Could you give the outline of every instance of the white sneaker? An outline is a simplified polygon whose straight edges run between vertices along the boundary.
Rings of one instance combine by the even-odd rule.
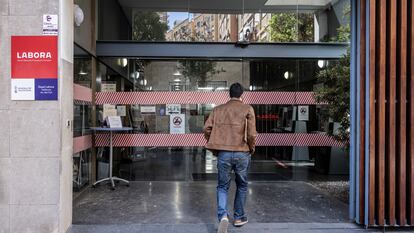
[[[223,217],[220,221],[218,228],[218,231],[216,232],[221,233],[228,233],[227,228],[228,230],[229,220],[227,217]]]
[[[236,227],[240,227],[246,224],[247,222],[248,224],[248,221],[246,217],[244,217],[240,219],[234,221],[234,226]]]

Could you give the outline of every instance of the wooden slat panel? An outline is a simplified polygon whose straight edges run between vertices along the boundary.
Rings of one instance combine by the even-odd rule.
[[[389,1],[390,14],[389,21],[388,25],[390,26],[389,33],[389,51],[390,51],[388,67],[389,71],[388,81],[389,85],[388,112],[389,123],[388,127],[389,133],[388,131],[389,140],[388,138],[387,165],[387,180],[388,182],[387,187],[388,191],[387,208],[388,211],[387,216],[389,225],[395,225],[395,180],[395,160],[396,152],[395,154],[396,144],[396,99],[396,72],[397,72],[395,64],[396,64],[397,36],[397,2],[394,0]]]
[[[399,155],[397,167],[398,173],[397,178],[398,176],[397,189],[398,191],[397,218],[399,225],[406,225],[405,217],[406,219],[406,126],[406,88],[407,82],[406,76],[407,42],[407,0],[401,0],[401,1],[398,13],[400,17],[399,52],[400,50],[399,69],[399,94],[400,92],[399,104]]]
[[[370,46],[369,51],[370,51],[369,58],[370,56],[369,67],[370,72],[369,77],[370,81],[369,94],[370,103],[369,104],[370,111],[369,136],[370,139],[369,144],[369,191],[369,208],[368,225],[375,225],[375,165],[376,161],[375,156],[376,150],[376,135],[376,111],[375,102],[376,97],[375,93],[376,89],[375,87],[376,69],[376,1],[370,1],[369,12],[370,10],[370,26],[369,31],[370,35],[369,42]]]
[[[366,113],[365,115],[366,104],[365,100],[366,86],[366,49],[366,1],[362,0],[360,3],[360,13],[361,11],[360,20],[361,18],[360,25],[360,81],[360,107],[359,111],[360,117],[360,124],[359,128],[360,132],[359,162],[359,171],[357,171],[359,182],[359,191],[358,195],[359,203],[358,209],[361,223],[365,216],[365,143],[365,119]]]
[[[410,124],[409,122],[410,128],[410,137],[408,163],[407,162],[408,168],[409,173],[407,182],[408,182],[408,215],[409,224],[412,226],[414,225],[414,92],[414,33],[414,5],[412,1],[410,1],[410,5],[409,9],[410,15],[410,35],[409,39],[410,57],[410,88]]]
[[[369,79],[369,103],[365,103],[362,97],[360,103],[360,108],[358,113],[361,119],[359,127],[361,137],[359,142],[361,147],[358,159],[360,169],[358,173],[360,183],[358,197],[360,201],[359,212],[361,219],[365,213],[364,196],[368,191],[368,226],[401,225],[414,225],[414,72],[414,5],[412,1],[402,0],[373,0],[360,2],[361,11],[360,38],[360,74],[361,97],[365,96],[365,86],[364,77]],[[365,131],[365,108],[369,108],[369,133]],[[369,29],[369,54],[364,55],[366,42],[365,29]],[[364,6],[369,9],[370,25],[365,24]],[[368,173],[368,190],[364,190],[364,175]],[[367,78],[364,69],[368,58],[370,74]],[[369,163],[368,171],[364,171],[364,163]],[[367,162],[364,159],[364,153],[369,153]],[[363,149],[368,142],[369,152]],[[364,135],[368,134],[369,141],[365,141]]]
[[[378,106],[378,131],[377,133],[378,137],[377,148],[377,162],[378,166],[377,167],[377,192],[378,196],[377,203],[377,217],[378,225],[384,226],[385,215],[384,217],[385,209],[385,138],[386,134],[385,119],[385,112],[386,108],[385,104],[386,92],[386,47],[386,33],[385,33],[387,29],[386,25],[387,21],[386,12],[386,0],[380,0],[378,6],[380,10],[379,15],[379,60],[379,67],[378,100],[377,98]]]

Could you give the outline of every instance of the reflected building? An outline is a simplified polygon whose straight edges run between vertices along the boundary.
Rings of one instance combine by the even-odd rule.
[[[192,41],[192,22],[191,22],[187,19],[180,21],[175,21],[173,25],[174,25],[172,29],[169,30],[166,34],[166,40],[169,41]]]
[[[336,38],[338,28],[349,23],[350,11],[349,4],[345,1],[317,1],[310,6],[301,6],[287,4],[279,7],[272,11],[266,11],[258,10],[250,13],[238,14],[222,14],[196,13],[184,20],[175,22],[173,26],[166,34],[167,41],[193,41],[216,42],[233,42],[247,40],[254,42],[327,42]],[[276,36],[272,37],[272,33],[278,33],[283,34],[288,32],[297,34],[289,39],[281,39]],[[161,20],[169,17],[164,15]]]
[[[166,12],[157,12],[157,14],[158,14],[160,18],[160,22],[163,23],[168,24],[168,13]]]

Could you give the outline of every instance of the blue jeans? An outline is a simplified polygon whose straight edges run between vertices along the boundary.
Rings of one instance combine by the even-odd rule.
[[[234,219],[236,220],[245,217],[244,207],[246,202],[248,181],[247,180],[247,175],[250,162],[250,156],[249,152],[239,152],[223,151],[219,151],[218,156],[217,168],[218,170],[217,202],[217,211],[219,222],[223,216],[228,216],[227,204],[228,192],[230,186],[231,180],[231,173],[233,169],[235,173],[235,179],[237,187],[236,195],[234,201]]]

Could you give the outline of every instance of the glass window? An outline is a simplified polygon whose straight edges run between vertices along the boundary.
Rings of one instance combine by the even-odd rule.
[[[78,100],[76,97],[77,93],[74,93],[73,118],[73,136],[74,138],[91,135],[92,133],[90,129],[92,125],[92,112],[91,103],[83,100]],[[75,45],[74,48],[74,84],[90,89],[92,94],[92,57],[79,46]],[[90,181],[91,163],[91,149],[87,149],[73,155],[73,189],[76,193],[88,185]]]
[[[291,1],[281,1],[277,0],[259,1],[238,0],[228,1],[207,1],[190,0],[186,1],[172,1],[158,5],[151,1],[136,1],[128,5],[120,5],[126,10],[128,19],[131,23],[132,40],[144,41],[209,42],[233,42],[245,40],[252,42],[338,42],[348,42],[350,30],[350,0],[335,0],[305,1],[301,0]],[[126,22],[124,27],[130,27]],[[107,40],[113,38],[108,36]]]
[[[239,82],[250,92],[264,92],[293,93],[294,99],[288,104],[252,104],[256,114],[256,126],[259,134],[318,134],[327,135],[333,128],[335,123],[328,116],[330,106],[321,104],[305,105],[308,111],[306,120],[299,120],[299,110],[304,100],[300,98],[300,93],[314,92],[324,84],[318,79],[319,73],[338,62],[337,60],[299,59],[269,59],[261,60],[257,59],[243,60],[204,60],[182,59],[177,60],[131,59],[130,77],[134,77],[134,90],[142,92],[205,92],[209,93],[226,92],[232,83]],[[202,147],[176,147],[172,144],[171,147],[134,148],[132,153],[139,158],[139,168],[134,175],[136,180],[151,180],[155,179],[166,180],[208,179],[216,173],[216,158]],[[314,175],[314,169],[326,169],[326,159],[330,158],[333,148],[320,146],[301,147],[293,146],[258,146],[256,154],[252,159],[251,173],[256,175],[261,174],[271,179],[292,180],[305,180]],[[130,106],[131,122],[134,132],[140,134],[170,134],[170,117],[168,111],[172,107],[165,104],[137,105]],[[198,103],[200,104],[178,104],[178,113],[185,114],[185,134],[201,134],[206,119],[216,104]],[[340,148],[343,153],[343,159],[347,153]],[[172,98],[170,104],[175,104]],[[287,98],[285,93],[282,98]]]

